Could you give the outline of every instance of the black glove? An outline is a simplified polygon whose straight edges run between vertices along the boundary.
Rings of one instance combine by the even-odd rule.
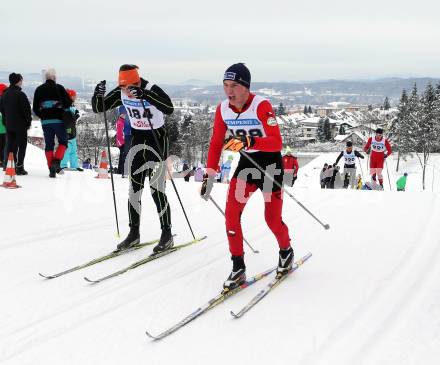
[[[74,119],[75,121],[79,119],[80,118],[80,114],[78,110],[77,109],[74,115]]]
[[[384,154],[384,159],[385,159],[389,156],[387,154]]]
[[[131,96],[137,99],[145,99],[145,90],[140,87],[134,86],[130,86],[129,85],[128,90]]]
[[[216,176],[212,175],[205,174],[201,188],[200,194],[203,199],[207,201],[210,197],[210,194],[212,190],[215,178],[215,177]]]
[[[103,97],[105,95],[106,91],[106,81],[104,80],[100,82],[99,82],[95,88],[94,95],[98,97]]]
[[[370,150],[367,150],[366,153],[368,156],[370,154]]]

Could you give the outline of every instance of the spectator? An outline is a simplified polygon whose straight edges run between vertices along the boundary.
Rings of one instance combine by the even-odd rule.
[[[320,176],[320,184],[322,189],[324,189],[326,186],[326,181],[328,165],[329,164],[325,163],[322,170],[321,169]]]
[[[67,168],[69,164],[70,169],[74,169],[78,171],[83,171],[83,169],[79,166],[78,162],[77,149],[78,151],[76,136],[76,121],[80,118],[79,111],[74,107],[73,103],[75,102],[77,94],[75,90],[66,89],[66,91],[72,101],[72,105],[69,110],[73,116],[72,125],[66,126],[66,130],[68,138],[68,146],[63,158],[60,164],[61,169]]]
[[[221,182],[224,183],[228,183],[230,182],[229,177],[231,169],[232,162],[233,160],[233,156],[231,155],[229,155],[226,161],[222,164],[221,169]]]
[[[283,182],[288,186],[293,186],[294,183],[297,178],[298,168],[299,170],[299,165],[296,157],[292,155],[290,147],[286,147],[286,152],[284,156],[282,157],[282,161],[284,172],[284,178]]]
[[[197,182],[202,182],[203,180],[204,171],[202,167],[203,166],[198,166],[196,170],[195,171],[194,176],[194,180]]]
[[[6,128],[3,122],[3,118],[1,112],[0,115],[0,166],[4,168],[6,167],[6,163],[7,159],[6,154]],[[0,99],[7,87],[4,83],[0,83]],[[1,100],[0,103],[1,105]]]
[[[326,189],[333,189],[332,181],[334,169],[333,165],[329,164],[328,163],[328,167],[326,171],[325,185]]]
[[[191,174],[191,171],[187,162],[184,162],[183,165],[182,171],[184,174],[184,178],[185,182],[189,182]]]
[[[45,153],[48,167],[50,172],[49,176],[54,179],[57,173],[61,172],[60,163],[68,146],[68,138],[65,126],[64,127],[63,116],[64,110],[71,108],[72,102],[63,86],[56,83],[56,73],[54,69],[49,69],[45,71],[45,77],[46,81],[35,90],[33,105],[33,111],[41,120],[45,142]],[[58,146],[55,152],[55,135],[58,140]]]
[[[126,158],[125,152],[125,148],[124,129],[126,118],[126,111],[124,106],[120,106],[118,110],[119,112],[119,116],[116,122],[116,145],[120,151],[117,173],[122,175],[124,178],[124,172],[125,156]]]
[[[83,169],[93,169],[93,167],[91,163],[91,159],[90,158],[86,158],[86,159],[83,163]]]
[[[11,152],[14,154],[14,159],[16,163],[16,171],[17,175],[26,175],[28,174],[24,167],[24,162],[27,144],[27,130],[30,128],[32,119],[30,104],[26,95],[21,89],[23,78],[20,74],[12,73],[9,76],[10,86],[4,92],[1,101],[0,110],[3,115],[6,128],[7,138],[7,155]]]
[[[340,167],[338,166],[334,166],[334,169],[332,179],[332,185],[334,189],[340,189],[343,187],[343,183],[341,175],[339,169],[340,171]]]
[[[405,172],[403,176],[398,179],[396,183],[397,187],[397,191],[405,191],[407,179],[408,174]]]

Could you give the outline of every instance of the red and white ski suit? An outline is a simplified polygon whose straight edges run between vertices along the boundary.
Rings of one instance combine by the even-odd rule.
[[[274,164],[281,174],[273,176],[275,180],[281,184],[283,177],[281,157],[282,141],[279,128],[275,121],[273,109],[269,101],[251,93],[242,110],[238,110],[226,100],[217,107],[207,161],[207,169],[216,169],[221,154],[226,133],[234,135],[250,135],[254,137],[255,142],[251,149],[245,151],[264,169]],[[240,160],[229,185],[225,212],[226,218],[226,228],[230,251],[232,256],[243,256],[243,236],[241,224],[241,216],[248,200],[257,189],[262,190],[265,203],[265,221],[275,236],[281,249],[286,249],[290,247],[290,239],[288,229],[282,219],[283,191],[278,187],[272,184],[268,189],[267,181],[262,173],[246,174],[249,168],[256,170],[254,165],[246,158],[240,155]]]
[[[384,163],[385,157],[385,149],[387,158],[392,152],[391,146],[388,140],[384,137],[378,138],[375,135],[374,137],[370,137],[364,147],[364,151],[367,152],[371,146],[370,165],[370,173],[374,181],[377,175],[380,184],[383,184],[383,180],[382,171]]]

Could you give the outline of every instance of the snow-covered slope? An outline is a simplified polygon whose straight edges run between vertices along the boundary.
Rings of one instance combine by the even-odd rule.
[[[404,169],[409,172],[408,192],[383,191],[320,190],[319,185],[319,170],[324,162],[333,162],[337,154],[322,155],[301,169],[297,184],[289,191],[332,229],[325,231],[292,200],[285,196],[284,219],[290,229],[297,259],[308,252],[314,253],[309,261],[241,319],[233,320],[228,311],[239,309],[269,281],[264,280],[240,293],[161,342],[152,342],[145,335],[145,329],[157,334],[217,294],[231,267],[222,216],[210,202],[205,202],[198,197],[199,184],[176,179],[176,183],[196,234],[209,236],[203,243],[177,252],[101,284],[91,285],[83,280],[84,276],[96,278],[125,266],[149,254],[151,248],[146,248],[53,280],[43,280],[37,272],[54,273],[111,251],[117,243],[110,181],[94,179],[92,172],[68,172],[54,180],[48,179],[42,152],[30,146],[25,164],[30,174],[17,180],[23,187],[17,190],[0,189],[0,217],[1,227],[0,252],[0,363],[25,365],[30,364],[222,364],[230,362],[244,364],[436,364],[440,356],[440,217],[439,183],[435,182],[434,191],[420,192],[420,169],[415,159],[405,163]],[[242,216],[245,237],[259,250],[261,254],[245,253],[249,276],[277,263],[277,244],[264,222],[262,196],[257,192]],[[151,196],[144,194],[141,234],[143,241],[159,237],[159,226]],[[177,243],[190,240],[190,234],[170,183],[168,189]],[[116,191],[122,236],[127,233],[126,197],[128,189],[128,181],[116,176]],[[212,196],[224,207],[227,186],[216,184]],[[394,160],[389,160],[389,171],[395,181]],[[440,159],[436,155],[431,162],[440,168]]]

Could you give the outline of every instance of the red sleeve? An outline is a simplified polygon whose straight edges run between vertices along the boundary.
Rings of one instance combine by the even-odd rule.
[[[297,160],[295,157],[293,160],[295,174],[297,173],[299,169],[299,165]]]
[[[386,138],[385,142],[385,146],[387,151],[387,156],[391,155],[392,151],[391,145],[390,144],[388,140]]]
[[[211,138],[208,152],[207,163],[207,169],[216,169],[218,165],[220,158],[222,150],[227,129],[226,125],[221,115],[220,104],[217,107],[214,121],[213,132]]]
[[[277,124],[273,126],[267,124],[268,118],[275,118],[275,114],[273,110],[272,106],[269,101],[265,100],[258,105],[257,114],[260,121],[262,121],[266,137],[255,137],[255,143],[252,149],[258,150],[266,152],[277,152],[281,151],[282,147],[282,140],[279,127]]]
[[[371,145],[372,141],[372,137],[369,137],[369,138],[365,146],[364,147],[364,152],[367,152]]]

